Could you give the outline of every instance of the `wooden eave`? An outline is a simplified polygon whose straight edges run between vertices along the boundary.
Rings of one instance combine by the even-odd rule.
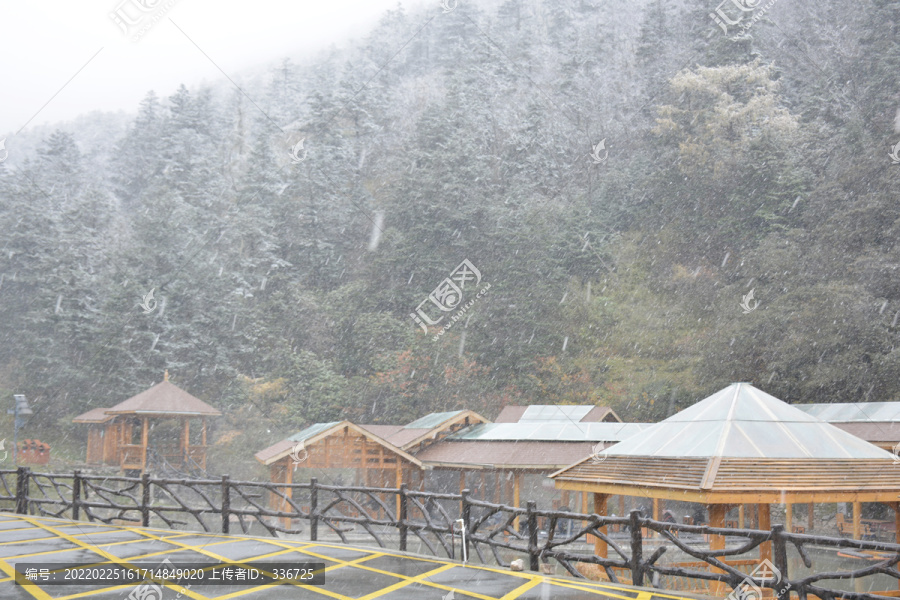
[[[383,439],[348,421],[343,421],[331,427],[322,431],[315,435],[303,441],[304,446],[308,447],[345,429],[355,432],[369,440],[384,447],[401,458],[415,465],[421,469],[424,466],[422,462],[403,450],[391,444]],[[290,455],[294,445],[293,444],[281,452],[276,454],[264,461],[259,461],[268,466]]]
[[[609,494],[633,495],[714,504],[808,502],[894,502],[900,500],[900,465],[890,460],[833,459],[692,458],[610,456],[598,463],[589,458],[550,475],[559,489]]]

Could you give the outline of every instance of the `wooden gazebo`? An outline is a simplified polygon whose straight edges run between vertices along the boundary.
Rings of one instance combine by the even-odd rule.
[[[86,462],[90,465],[117,465],[124,471],[138,471],[142,473],[156,460],[156,467],[166,466],[189,472],[198,468],[206,470],[207,418],[222,415],[218,410],[169,382],[166,370],[164,381],[111,408],[95,408],[75,418],[73,423],[89,424]],[[151,440],[151,429],[165,421],[175,421],[177,442],[167,443],[160,439]],[[192,439],[190,423],[192,419],[200,419],[200,434]]]
[[[706,504],[711,527],[726,527],[726,513],[737,506],[740,527],[744,526],[745,506],[755,510],[759,529],[771,528],[770,505],[785,504],[785,527],[793,531],[792,504],[808,502],[810,516],[814,503],[853,503],[852,536],[859,540],[862,531],[861,508],[864,502],[883,502],[895,511],[894,531],[900,531],[900,467],[890,453],[791,406],[747,383],[735,383],[685,410],[604,451],[599,457],[588,457],[551,475],[557,488],[593,493],[594,513],[605,515],[611,494],[653,498],[653,519],[659,519],[660,505],[668,499]],[[725,549],[724,536],[711,536],[710,549]],[[771,541],[762,544],[760,560],[771,557]],[[598,539],[595,543],[595,554],[606,557],[606,544]],[[710,592],[721,595],[725,587],[714,582]]]

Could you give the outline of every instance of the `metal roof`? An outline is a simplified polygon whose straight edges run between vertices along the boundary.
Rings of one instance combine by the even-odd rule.
[[[305,441],[313,437],[319,433],[337,425],[342,422],[338,421],[335,422],[321,423],[316,423],[285,439],[295,442]]]
[[[504,469],[509,468],[545,471],[560,468],[591,454],[594,442],[545,442],[533,441],[511,442],[478,440],[480,441],[445,441],[428,447],[416,454],[417,458],[427,465],[433,467],[469,469]]]
[[[900,490],[900,469],[892,454],[787,404],[747,383],[735,383],[673,416],[644,430],[639,434],[552,474],[558,488],[611,494],[644,495],[705,503],[782,502],[895,501]]]
[[[863,422],[900,422],[900,402],[867,402],[863,403],[841,403],[797,404],[791,405],[804,412],[827,422],[838,423]]]
[[[529,405],[520,418],[518,423],[535,422],[544,422],[555,421],[571,423],[580,421],[584,417],[595,407],[592,405]]]
[[[577,442],[618,442],[626,439],[651,426],[651,424],[637,423],[577,423],[552,421],[546,422],[496,423],[473,425],[447,438],[450,440],[483,441],[552,441]]]
[[[431,429],[458,415],[464,411],[451,411],[447,412],[430,413],[404,426],[404,428],[411,429]]]
[[[695,457],[857,459],[892,459],[891,454],[855,436],[787,404],[747,383],[735,383],[669,418],[645,429],[639,435],[614,445],[603,453],[609,456]]]

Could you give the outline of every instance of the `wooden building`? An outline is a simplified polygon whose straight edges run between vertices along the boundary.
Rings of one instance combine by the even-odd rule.
[[[219,411],[171,383],[166,372],[162,382],[110,408],[95,408],[75,418],[72,422],[89,425],[86,461],[88,465],[105,465],[118,466],[124,471],[144,472],[151,468],[164,469],[169,468],[188,473],[206,468],[206,457],[208,418],[222,415]],[[191,435],[191,420],[199,421],[200,429]]]
[[[588,457],[551,475],[557,488],[593,494],[593,512],[605,516],[611,495],[652,498],[653,519],[658,520],[665,501],[673,500],[704,504],[709,514],[709,526],[724,528],[728,523],[728,512],[737,513],[734,524],[742,528],[752,515],[758,529],[771,529],[771,504],[782,504],[785,508],[784,527],[796,532],[805,527],[793,521],[793,505],[807,503],[811,529],[814,503],[852,503],[852,537],[859,539],[863,530],[862,502],[880,502],[892,507],[896,517],[895,528],[900,532],[900,471],[891,454],[870,443],[794,407],[746,383],[736,383],[603,452],[599,459]],[[712,535],[709,549],[725,549],[724,536]],[[759,560],[772,558],[771,542],[761,544]],[[725,595],[724,583],[711,582],[709,592],[715,595]],[[594,553],[606,557],[606,544],[597,539]]]
[[[544,476],[589,454],[596,448],[620,441],[648,425],[620,423],[616,414],[604,406],[508,406],[500,415],[504,422],[494,423],[471,411],[454,411],[429,414],[406,425],[357,425],[347,421],[315,424],[257,453],[256,460],[269,467],[270,481],[287,483],[311,476],[320,468],[352,470],[339,476],[343,484],[377,487],[397,487],[404,482],[413,489],[448,492],[469,488],[474,496],[490,501],[505,501],[519,506],[523,488],[528,499],[534,499],[532,492],[542,488]],[[585,505],[587,494],[572,498],[567,490],[555,501],[553,506],[568,505],[575,510]]]

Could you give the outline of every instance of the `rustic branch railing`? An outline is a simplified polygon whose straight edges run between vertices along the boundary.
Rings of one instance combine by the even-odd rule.
[[[675,524],[654,521],[633,510],[628,517],[611,517],[562,511],[540,510],[531,501],[523,508],[471,499],[467,489],[458,495],[409,490],[405,484],[397,488],[322,485],[312,478],[309,482],[288,484],[265,482],[233,481],[226,475],[218,479],[181,479],[112,477],[91,475],[35,473],[23,466],[16,470],[0,470],[0,510],[111,523],[130,523],[149,526],[154,519],[170,527],[198,526],[204,531],[230,533],[234,522],[245,535],[255,522],[273,535],[303,533],[298,521],[307,520],[309,540],[317,542],[321,525],[348,544],[350,532],[363,532],[382,547],[387,547],[386,533],[396,533],[400,551],[406,551],[411,533],[433,554],[456,558],[457,521],[463,521],[466,555],[488,563],[486,550],[497,564],[508,567],[511,555],[525,554],[531,571],[538,570],[541,562],[557,561],[571,576],[586,577],[578,566],[598,565],[610,581],[641,585],[655,585],[659,579],[722,583],[734,589],[741,586],[773,589],[777,598],[786,600],[792,592],[801,600],[813,595],[824,600],[876,600],[900,596],[898,591],[878,593],[833,589],[823,584],[829,580],[854,580],[878,574],[900,583],[900,545],[785,532],[780,524],[768,531]],[[787,551],[795,553],[808,570],[812,566],[809,547],[883,553],[865,568],[791,577]],[[752,578],[738,568],[752,566],[755,561],[733,559],[757,550],[771,541],[771,557],[781,576],[776,580]],[[663,543],[697,560],[692,563],[658,564],[668,549]],[[691,544],[712,535],[728,536],[729,549],[710,549],[707,543]],[[601,558],[583,545],[599,539],[606,543],[609,557]],[[611,537],[607,529],[629,530],[629,537]],[[658,542],[649,542],[641,531],[655,532]],[[657,548],[645,559],[645,550]]]

